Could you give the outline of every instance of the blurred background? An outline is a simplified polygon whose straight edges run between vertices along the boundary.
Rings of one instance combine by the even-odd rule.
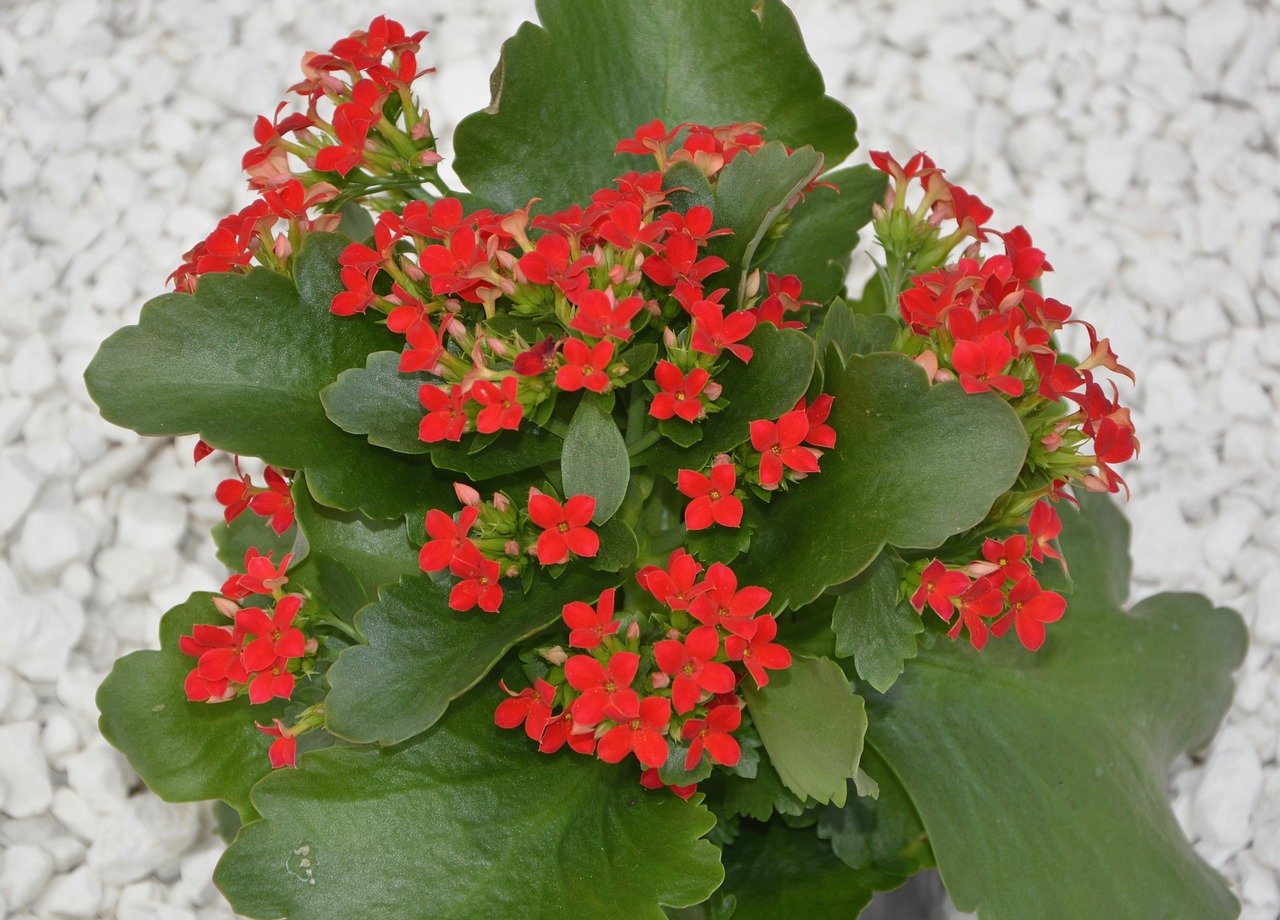
[[[95,691],[116,656],[156,644],[159,616],[194,590],[217,588],[224,576],[206,536],[222,512],[211,495],[228,470],[218,456],[192,469],[193,439],[145,440],[101,421],[80,377],[101,338],[135,318],[190,246],[249,199],[238,166],[257,114],[270,113],[296,78],[302,51],[323,48],[382,12],[430,34],[419,60],[439,71],[418,84],[448,163],[451,131],[460,117],[488,103],[488,79],[502,40],[534,12],[532,0],[380,0],[0,0],[0,637],[0,914],[16,917],[224,920],[232,915],[209,879],[221,848],[205,806],[159,803],[96,733]],[[1227,876],[1249,920],[1280,916],[1280,737],[1280,424],[1280,7],[1262,0],[997,0],[961,5],[932,0],[796,0],[791,4],[831,94],[855,110],[862,149],[888,149],[904,160],[918,147],[996,210],[997,226],[1026,225],[1055,268],[1045,289],[1097,326],[1139,381],[1121,395],[1133,408],[1143,453],[1123,471],[1133,489],[1135,599],[1160,590],[1196,590],[1243,612],[1254,636],[1227,722],[1211,749],[1179,763],[1169,781],[1177,816],[1201,854]],[[928,904],[937,880],[925,880],[917,907],[879,905],[881,917],[946,916]]]

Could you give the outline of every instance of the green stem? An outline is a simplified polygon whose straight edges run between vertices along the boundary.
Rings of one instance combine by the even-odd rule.
[[[628,444],[628,455],[633,458],[657,442],[661,436],[659,430],[655,428],[650,430],[634,441]]]

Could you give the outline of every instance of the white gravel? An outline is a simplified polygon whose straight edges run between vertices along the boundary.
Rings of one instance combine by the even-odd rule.
[[[134,318],[191,244],[247,198],[237,168],[256,114],[269,111],[294,77],[300,55],[368,22],[372,7],[355,0],[9,0],[0,9],[0,372],[0,734],[0,914],[16,917],[211,920],[232,915],[208,880],[218,850],[204,806],[164,806],[96,735],[95,689],[118,654],[155,643],[159,615],[190,590],[218,585],[223,575],[204,540],[219,511],[211,489],[226,472],[214,460],[190,469],[191,439],[150,443],[101,422],[79,379],[99,340]],[[1133,489],[1136,595],[1187,588],[1240,608],[1255,632],[1228,724],[1209,752],[1181,764],[1171,781],[1177,814],[1202,854],[1228,877],[1250,920],[1280,916],[1280,655],[1280,491],[1275,476],[1280,444],[1280,6],[1243,0],[997,0],[964,8],[932,0],[797,0],[794,5],[831,92],[857,111],[863,149],[926,150],[996,209],[999,224],[1026,223],[1057,269],[1051,290],[1107,334],[1140,383],[1129,395],[1144,451],[1125,472]],[[391,0],[384,11],[431,34],[423,59],[441,72],[424,86],[436,129],[446,139],[459,116],[484,105],[499,41],[533,13],[531,1]]]

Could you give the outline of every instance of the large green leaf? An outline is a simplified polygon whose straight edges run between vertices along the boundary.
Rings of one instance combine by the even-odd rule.
[[[748,276],[757,250],[769,229],[784,211],[786,207],[821,170],[823,158],[810,147],[789,153],[783,143],[771,142],[751,154],[737,157],[723,168],[718,177],[714,203],[715,227],[733,230],[730,234],[712,239],[708,252],[724,259],[728,266],[707,281],[707,288],[728,287],[733,295],[733,304],[739,308],[745,305]]]
[[[537,6],[541,26],[526,23],[505,45],[492,81],[493,99],[487,108],[462,120],[455,135],[456,171],[479,204],[504,211],[526,206],[531,198],[541,197],[540,208],[552,210],[587,201],[590,194],[629,170],[652,168],[653,161],[630,155],[614,156],[615,143],[649,120],[661,119],[670,127],[686,122],[716,125],[755,120],[768,128],[767,137],[795,148],[810,144],[835,165],[855,148],[853,115],[824,93],[821,75],[806,54],[794,17],[778,0],[644,0],[622,3],[615,0],[540,0]]]
[[[255,787],[254,802],[265,818],[245,826],[220,863],[214,878],[237,912],[251,917],[326,920],[372,917],[435,920],[488,917],[527,920],[662,920],[661,904],[684,906],[706,899],[722,880],[717,849],[701,838],[715,822],[705,808],[680,801],[665,790],[647,791],[637,786],[637,770],[568,753],[541,755],[522,732],[498,729],[493,722],[494,707],[504,698],[495,681],[461,700],[440,723],[408,744],[392,749],[330,749],[303,756],[300,770],[279,771]]]
[[[268,725],[285,712],[283,700],[252,706],[246,698],[220,703],[189,702],[183,688],[184,680],[197,663],[178,648],[179,636],[190,634],[195,623],[229,624],[213,607],[211,594],[198,592],[166,614],[160,625],[161,649],[137,651],[118,660],[98,691],[99,727],[104,737],[122,752],[150,788],[167,801],[225,800],[248,818],[254,814],[249,798],[249,787],[272,769],[266,753],[271,740],[256,729],[255,721]]]
[[[435,582],[424,576],[410,577],[382,590],[377,601],[361,611],[355,622],[367,644],[346,648],[327,674],[332,688],[326,701],[327,726],[334,734],[352,741],[394,744],[416,735],[436,722],[454,699],[479,682],[512,646],[558,621],[564,604],[576,599],[593,603],[602,589],[618,582],[616,577],[575,566],[555,581],[539,573],[528,594],[521,593],[518,582],[508,583],[500,612],[492,615],[476,609],[462,613],[449,608],[449,585]]]
[[[426,458],[403,457],[371,446],[362,438],[343,432],[326,418],[318,393],[348,367],[363,366],[367,353],[388,348],[394,338],[385,328],[361,317],[337,317],[328,310],[332,297],[341,287],[337,258],[348,240],[335,234],[311,234],[297,256],[293,279],[259,268],[245,274],[210,274],[201,278],[195,295],[167,294],[146,304],[137,325],[120,329],[104,342],[85,373],[87,387],[107,420],[150,436],[198,433],[207,443],[234,453],[257,456],[280,468],[308,470],[310,487],[321,502],[346,509],[360,508],[377,517],[393,517],[431,504],[431,496],[449,488],[437,480]]]
[[[859,230],[871,219],[871,206],[883,199],[888,177],[866,164],[822,174],[821,181],[835,185],[836,189],[817,187],[788,214],[790,224],[760,265],[764,271],[782,275],[796,275],[801,279],[804,298],[827,304],[843,290],[853,251],[858,244]]]
[[[783,783],[799,797],[843,806],[848,782],[856,776],[867,723],[863,700],[852,693],[848,679],[838,666],[826,658],[795,658],[789,668],[772,673],[768,684],[759,689],[750,680],[741,686],[753,721],[771,761]]]
[[[424,411],[418,397],[419,388],[426,379],[425,374],[400,374],[398,352],[380,351],[369,355],[363,366],[347,370],[321,392],[321,397],[326,413],[332,422],[351,434],[367,435],[369,443],[405,454],[431,453],[433,464],[443,469],[464,472],[475,482],[558,460],[564,444],[560,438],[526,424],[517,432],[503,432],[483,450],[471,453],[472,436],[460,442],[422,442],[417,435]]]
[[[795,608],[813,601],[827,586],[843,583],[865,569],[887,543],[903,548],[929,548],[980,523],[997,497],[1013,485],[1029,444],[1024,428],[1008,405],[994,393],[967,394],[954,382],[929,386],[924,371],[902,354],[882,353],[851,357],[842,375],[829,372],[826,388],[834,397],[830,420],[838,441],[821,459],[822,470],[778,496],[764,509],[748,555],[739,562],[743,582],[763,585],[774,591],[774,603]]]
[[[601,524],[610,519],[622,504],[630,479],[630,460],[625,442],[611,414],[592,393],[586,393],[583,397],[569,424],[563,446],[562,471],[565,496],[583,494],[595,498],[594,523]]]
[[[813,375],[814,343],[805,333],[794,330],[779,330],[769,323],[757,327],[744,342],[755,350],[751,362],[746,365],[734,358],[717,378],[729,403],[723,411],[712,414],[701,422],[704,437],[686,449],[663,439],[634,458],[636,466],[645,466],[673,478],[679,468],[702,470],[716,454],[731,450],[747,440],[751,421],[762,418],[777,418],[791,409],[805,392]]]
[[[1064,510],[1063,546],[1077,587],[1062,622],[1051,625],[1046,645],[1036,654],[1022,651],[1012,635],[976,653],[967,644],[942,642],[920,655],[886,696],[868,695],[871,723],[867,741],[888,763],[913,799],[929,835],[946,886],[957,906],[989,920],[1050,916],[1063,920],[1121,917],[1231,918],[1238,908],[1225,883],[1191,850],[1167,802],[1166,777],[1172,758],[1207,742],[1230,703],[1231,672],[1242,661],[1247,635],[1238,615],[1191,594],[1160,594],[1144,600],[1127,613],[1120,609],[1117,574],[1127,572],[1127,562],[1100,549],[1125,545],[1124,521],[1107,499],[1085,496],[1086,515]]]
[[[836,636],[835,651],[841,657],[853,657],[858,675],[882,693],[888,690],[902,672],[906,660],[915,657],[917,649],[916,636],[925,630],[921,616],[898,596],[902,574],[900,563],[895,563],[887,553],[881,553],[871,565],[849,583],[848,588],[837,600],[833,611],[831,627]]]

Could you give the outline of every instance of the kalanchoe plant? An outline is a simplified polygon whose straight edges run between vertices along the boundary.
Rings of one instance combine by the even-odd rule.
[[[216,489],[227,518],[213,536],[232,573],[217,593],[196,594],[164,617],[161,648],[124,657],[101,689],[102,730],[162,797],[226,802],[241,824],[215,876],[236,911],[255,917],[699,917],[854,916],[872,896],[935,864],[956,903],[987,918],[1235,915],[1233,897],[1184,840],[1164,799],[1164,776],[1172,757],[1207,740],[1225,710],[1244,641],[1239,618],[1193,595],[1158,595],[1125,612],[1127,529],[1105,494],[1125,489],[1116,467],[1139,449],[1114,379],[1131,375],[1092,326],[1042,290],[1047,255],[922,154],[831,170],[855,148],[853,116],[825,95],[789,14],[777,1],[543,0],[543,28],[527,25],[504,47],[494,104],[459,125],[456,190],[441,176],[429,117],[415,94],[421,37],[382,17],[305,61],[292,100],[257,122],[243,164],[257,199],[188,252],[167,294],[103,344],[86,377],[106,418],[148,435],[200,434],[195,460],[217,449],[236,457],[236,474]],[[869,223],[879,272],[858,298],[843,290],[851,254]],[[1085,330],[1091,351],[1080,361],[1059,351],[1057,334],[1071,323]],[[609,56],[569,53],[608,36]],[[241,455],[265,462],[261,478],[240,472]]]

